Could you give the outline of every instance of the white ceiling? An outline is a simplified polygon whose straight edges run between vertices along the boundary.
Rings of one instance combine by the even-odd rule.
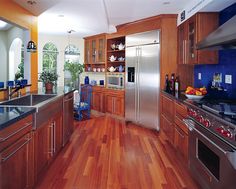
[[[82,37],[105,32],[114,32],[114,27],[114,26],[144,18],[161,14],[177,14],[186,7],[190,0],[34,0],[37,4],[31,5],[25,3],[29,0],[13,0],[37,16],[39,15],[39,33],[61,34],[65,35],[71,29],[77,31],[73,34]],[[222,1],[216,0],[207,8],[219,11],[236,1],[234,0],[226,0]],[[112,27],[113,31],[111,31]]]

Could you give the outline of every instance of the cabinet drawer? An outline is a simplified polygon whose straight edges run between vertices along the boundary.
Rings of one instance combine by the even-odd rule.
[[[177,102],[175,102],[175,115],[180,118],[181,118],[181,119],[186,117],[187,115],[187,107],[181,103]]]
[[[174,119],[174,100],[164,95],[162,95],[162,100],[161,104],[162,110],[162,114],[166,116],[165,117],[171,121],[175,120]]]
[[[187,134],[188,134],[188,128],[187,127],[182,120],[182,119],[176,116],[175,119],[175,124],[182,130]]]
[[[8,146],[24,135],[32,130],[32,124],[33,118],[32,120],[32,115],[28,116],[27,117],[20,120],[15,123],[14,123],[8,127],[0,131],[0,151],[1,151]]]

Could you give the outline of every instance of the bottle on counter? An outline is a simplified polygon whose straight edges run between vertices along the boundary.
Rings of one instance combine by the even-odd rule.
[[[170,87],[170,92],[173,93],[175,92],[175,74],[173,73],[171,74]]]
[[[165,76],[165,92],[168,92],[169,94],[170,91],[169,78],[167,73]]]
[[[175,92],[179,92],[179,85],[180,83],[179,82],[179,78],[180,77],[176,76],[175,83]]]

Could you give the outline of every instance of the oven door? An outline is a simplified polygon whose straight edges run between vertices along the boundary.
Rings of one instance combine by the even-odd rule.
[[[204,189],[216,189],[225,188],[230,189],[236,188],[236,171],[235,167],[236,157],[236,153],[233,148],[217,137],[209,131],[204,128],[191,120],[193,123],[191,128],[190,126],[189,141],[189,165],[191,173],[196,180]]]

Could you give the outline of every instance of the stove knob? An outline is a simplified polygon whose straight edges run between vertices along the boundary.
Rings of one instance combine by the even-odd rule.
[[[231,138],[233,138],[233,133],[229,128],[225,133],[226,137]]]
[[[193,117],[197,117],[197,112],[194,110],[192,110],[192,115]]]
[[[219,127],[215,130],[219,131],[217,132],[223,134],[225,130],[223,126]]]
[[[200,116],[199,118],[199,122],[202,124],[204,124],[204,120],[205,121],[203,117],[204,116]]]
[[[203,123],[204,126],[208,128],[212,125],[211,124],[209,120],[207,119],[205,119]]]

